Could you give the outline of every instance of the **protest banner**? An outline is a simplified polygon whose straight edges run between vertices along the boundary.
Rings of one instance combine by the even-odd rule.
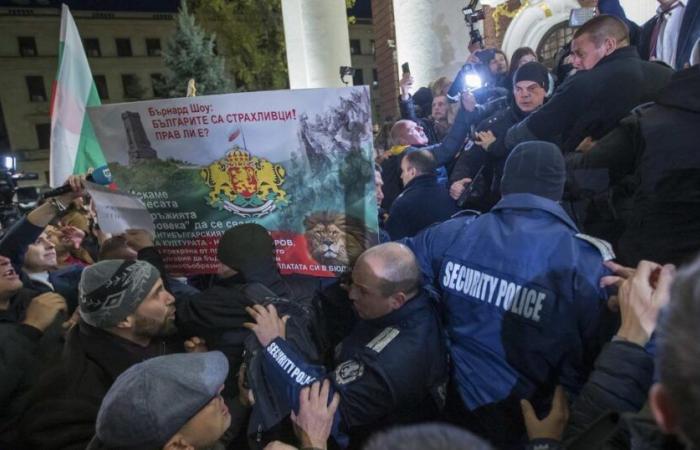
[[[108,188],[89,182],[85,182],[87,192],[91,197],[95,206],[95,210],[101,230],[107,233],[114,235],[122,234],[129,229],[143,229],[149,232],[150,234],[155,235],[155,226],[152,218],[142,201],[135,197],[126,193],[112,190]]]
[[[276,91],[217,95],[105,105],[89,109],[89,114],[115,182],[120,189],[134,194],[143,201],[154,220],[157,243],[168,269],[176,275],[216,272],[217,241],[225,230],[241,223],[256,222],[267,228],[275,239],[278,264],[282,272],[334,276],[347,270],[355,257],[366,247],[376,242],[378,229],[374,184],[371,113],[368,88],[364,87]]]

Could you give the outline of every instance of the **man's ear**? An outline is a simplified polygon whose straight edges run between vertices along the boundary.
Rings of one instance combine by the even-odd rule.
[[[176,433],[164,446],[162,450],[196,450],[192,445],[188,443],[186,439],[179,433]]]
[[[116,328],[121,329],[129,329],[134,327],[135,320],[133,314],[130,314],[123,320],[116,325]]]
[[[407,301],[407,297],[405,293],[400,291],[391,296],[390,304],[394,310],[401,308],[406,302]]]
[[[605,47],[605,52],[606,56],[609,55],[617,49],[618,45],[617,41],[611,37],[607,37],[603,42],[603,46]]]
[[[666,388],[661,383],[656,383],[652,386],[649,395],[650,408],[657,424],[662,431],[667,434],[674,434],[679,430],[678,415],[678,411],[674,408],[672,400]]]

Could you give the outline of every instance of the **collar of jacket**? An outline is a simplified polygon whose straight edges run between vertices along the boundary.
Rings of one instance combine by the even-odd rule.
[[[625,59],[641,59],[638,52],[637,47],[630,45],[617,49],[610,54],[604,57],[598,62],[594,68],[595,69],[603,65],[612,61],[620,60]]]
[[[153,337],[149,346],[144,347],[107,331],[90,325],[80,320],[77,326],[78,330],[78,335],[81,342],[82,347],[87,357],[97,364],[114,379],[127,369],[133,365],[155,356],[159,356],[165,353],[163,340]]]
[[[554,201],[537,195],[526,193],[513,193],[505,196],[491,209],[494,211],[504,209],[536,209],[544,211],[556,217],[568,226],[573,230],[578,232],[576,225],[560,205]]]
[[[409,145],[396,145],[392,147],[386,152],[393,156],[398,155],[402,153],[408,148],[409,148]]]
[[[515,121],[516,123],[521,121],[525,119],[532,112],[525,112],[520,109],[513,97],[509,102],[508,112]],[[547,100],[545,97],[545,102]]]
[[[410,188],[433,185],[437,183],[437,175],[433,174],[422,174],[418,175],[411,180],[409,182],[404,188],[404,192]]]
[[[393,325],[401,322],[412,315],[416,312],[428,306],[430,300],[426,292],[421,288],[417,294],[413,298],[409,300],[400,308],[390,313],[378,318],[364,321],[372,326],[372,327],[381,328]]]

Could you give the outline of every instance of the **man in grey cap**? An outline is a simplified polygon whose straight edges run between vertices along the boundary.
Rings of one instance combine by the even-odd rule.
[[[79,305],[80,321],[69,333],[60,365],[40,380],[28,408],[23,415],[18,428],[20,434],[19,441],[34,448],[85,448],[94,433],[94,424],[100,402],[116,378],[132,365],[153,357],[184,350],[181,341],[166,338],[175,332],[174,322],[175,314],[174,298],[164,288],[159,272],[149,263],[142,261],[106,260],[88,267],[83,272],[79,287]]]
[[[216,443],[230,425],[231,417],[221,395],[223,385],[229,369],[227,358],[220,351],[190,354],[176,354],[153,358],[133,366],[119,376],[105,396],[97,416],[96,433],[87,450],[92,450],[117,448],[121,450],[191,449],[195,450],[209,447]]]

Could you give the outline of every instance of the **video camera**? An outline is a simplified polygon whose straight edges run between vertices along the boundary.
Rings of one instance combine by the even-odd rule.
[[[22,203],[22,206],[30,205],[29,211],[36,205],[35,201],[32,207],[29,201],[28,196],[24,189],[20,188],[22,198],[15,201],[15,195],[18,194],[17,182],[21,180],[38,180],[38,174],[29,172],[29,173],[14,172],[14,170],[0,169],[0,224],[2,228],[6,228],[18,219],[22,214],[26,212],[25,208],[20,208],[18,203]]]
[[[456,76],[447,93],[447,96],[450,101],[455,102],[459,101],[460,96],[463,92],[468,91],[472,92],[485,86],[484,83],[485,75],[483,71],[483,65],[478,64],[466,63],[462,67]]]
[[[466,24],[469,29],[470,40],[470,44],[478,43],[480,48],[483,48],[483,39],[479,30],[474,25],[485,18],[483,9],[476,9],[479,0],[470,0],[468,4],[461,10]]]

